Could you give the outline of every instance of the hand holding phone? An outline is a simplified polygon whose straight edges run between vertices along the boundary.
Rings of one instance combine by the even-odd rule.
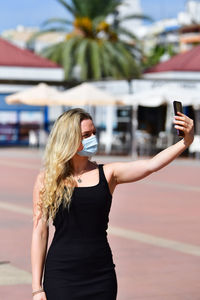
[[[173,103],[175,116],[176,114],[178,117],[178,114],[176,113],[180,112],[182,113],[183,112],[182,103],[178,101],[174,101]],[[177,132],[178,136],[183,137],[184,137],[184,132],[181,130],[177,129]]]

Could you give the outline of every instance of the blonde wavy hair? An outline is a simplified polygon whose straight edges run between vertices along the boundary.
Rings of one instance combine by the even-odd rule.
[[[75,186],[75,182],[72,175],[72,166],[70,160],[77,152],[77,150],[80,145],[82,139],[81,132],[81,121],[87,119],[93,120],[92,119],[91,115],[82,109],[76,108],[64,112],[56,121],[49,135],[44,155],[44,182],[43,187],[40,191],[40,197],[39,206],[42,213],[42,217],[49,223],[50,219],[54,220],[55,216],[62,201],[65,208],[69,206],[72,194]]]

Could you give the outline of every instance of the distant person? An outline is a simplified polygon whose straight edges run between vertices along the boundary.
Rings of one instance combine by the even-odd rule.
[[[45,151],[44,162],[44,171],[39,174],[34,187],[33,200],[33,227],[31,251],[33,300],[116,300],[117,294],[117,280],[111,250],[107,238],[107,227],[113,192],[118,184],[137,181],[166,166],[183,152],[193,142],[193,120],[181,113],[175,119],[175,127],[184,131],[185,137],[175,144],[169,147],[150,159],[128,162],[121,162],[99,165],[89,159],[97,150],[96,130],[91,117],[86,111],[77,108],[64,112],[56,121],[51,131]],[[52,221],[56,231],[46,257],[48,241],[50,220]]]
[[[29,133],[29,145],[32,149],[33,148],[38,146],[38,139],[37,132],[34,130],[30,130]]]

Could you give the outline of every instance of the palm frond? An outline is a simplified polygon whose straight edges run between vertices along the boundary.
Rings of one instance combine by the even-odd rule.
[[[104,43],[103,45],[102,43],[100,51],[102,71],[102,77],[109,77],[111,74],[112,67],[109,55],[106,51],[104,47]]]
[[[72,69],[75,64],[75,59],[74,54],[76,47],[80,41],[80,38],[76,36],[77,37],[73,37],[64,43],[63,47],[62,58],[62,64],[64,68],[65,72],[65,77],[66,79],[70,79],[72,74]]]
[[[61,27],[53,27],[49,28],[44,31],[40,31],[42,32],[43,35],[43,33],[56,32],[64,32],[68,33],[70,30],[70,28],[63,27],[59,26]]]
[[[101,73],[100,56],[100,47],[97,41],[91,40],[90,45],[91,61],[91,67],[94,80],[95,79],[100,79],[101,77]]]
[[[116,31],[118,35],[121,34],[126,36],[134,40],[138,40],[138,39],[135,34],[134,34],[127,29],[121,26],[119,26],[116,30]]]
[[[115,74],[117,69],[117,77],[121,76],[119,75],[126,77],[128,76],[127,68],[127,64],[125,59],[121,52],[120,53],[116,47],[117,44],[116,43],[114,44],[108,41],[104,43],[106,50],[109,54],[112,59],[112,65],[115,66]]]
[[[40,51],[40,55],[47,58],[51,57],[52,53],[57,49],[58,45],[58,44],[55,45],[43,48],[41,52]]]
[[[87,39],[80,39],[79,44],[76,48],[76,65],[80,66],[81,70],[81,72],[80,76],[82,80],[86,80],[87,78],[88,71],[87,56],[87,50],[89,42],[89,40]]]
[[[119,20],[117,21],[121,23],[121,22],[132,19],[139,19],[146,20],[152,22],[153,22],[153,18],[149,16],[140,14],[129,14],[131,15],[127,15],[123,17],[116,19]]]
[[[106,16],[111,15],[109,14],[113,15],[117,12],[117,8],[120,7],[118,6],[122,4],[123,0],[111,0],[111,2],[110,0],[108,4],[107,2],[107,5],[105,9],[105,12]]]
[[[99,16],[104,16],[104,18],[108,16],[108,14],[112,13],[114,9],[116,9],[120,2],[122,1],[114,0],[100,0],[102,1],[96,0],[72,0],[73,3],[75,8],[78,15],[78,17],[84,17],[86,16],[93,20],[94,19]]]
[[[62,59],[63,42],[61,42],[57,44],[49,47],[44,48],[41,52],[40,54],[45,57],[59,64],[62,64],[62,60],[61,57]]]
[[[84,13],[83,10],[85,6],[87,11],[87,1],[72,0],[74,6],[76,11],[76,15],[74,16],[78,17],[82,17],[86,15]]]
[[[120,43],[117,43],[116,47],[123,56],[126,61],[129,74],[128,78],[134,78],[134,77],[138,78],[140,75],[140,69],[134,58],[130,52],[124,47],[122,43],[118,42]]]
[[[129,78],[130,76],[129,66],[128,65],[129,63],[124,56],[121,51],[116,47],[118,43],[113,43],[109,41],[104,41],[102,45],[101,46],[101,59],[102,59],[101,63],[102,71],[102,75],[105,77],[110,77],[118,79],[125,78]]]
[[[41,26],[43,27],[48,25],[52,23],[57,23],[61,24],[72,25],[72,22],[74,21],[69,21],[65,19],[61,18],[52,18],[50,19],[49,19],[43,22]]]
[[[73,6],[69,5],[66,1],[62,0],[55,0],[65,7],[68,11],[69,12],[73,15],[75,15],[75,10]],[[73,1],[72,2],[73,4]]]

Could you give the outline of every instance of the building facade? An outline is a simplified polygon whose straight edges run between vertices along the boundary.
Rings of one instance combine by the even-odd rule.
[[[32,106],[19,104],[15,105],[9,105],[4,101],[7,95],[23,90],[40,82],[45,82],[53,85],[61,83],[64,79],[64,73],[62,68],[54,63],[35,54],[25,49],[18,48],[4,39],[0,38],[0,145],[25,145],[29,143],[29,134],[31,130],[37,132],[45,127],[48,122],[48,108],[40,106]]]

